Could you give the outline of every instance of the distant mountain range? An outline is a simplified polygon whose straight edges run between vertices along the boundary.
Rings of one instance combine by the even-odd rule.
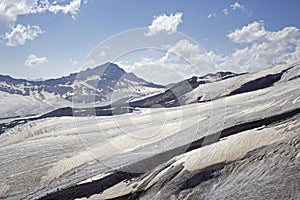
[[[41,81],[30,81],[22,79],[15,79],[8,76],[0,75],[1,116],[0,119],[12,118],[34,115],[41,115],[37,118],[64,116],[82,116],[99,115],[103,116],[119,114],[131,112],[137,108],[164,107],[171,107],[210,101],[224,97],[257,90],[271,86],[281,81],[287,81],[293,79],[297,64],[291,66],[287,68],[283,65],[260,71],[256,73],[244,74],[238,74],[230,72],[222,72],[212,73],[199,77],[193,77],[173,84],[167,87],[149,82],[142,79],[131,73],[126,72],[115,64],[111,63],[107,63],[92,69],[89,69],[60,78]],[[18,124],[20,120],[16,120],[13,124]],[[15,126],[11,124],[8,126]]]
[[[59,78],[40,81],[30,81],[23,79],[15,79],[9,76],[0,75],[0,91],[6,92],[12,94],[16,94],[26,96],[31,96],[42,100],[46,100],[52,97],[58,97],[74,103],[111,102],[109,101],[118,100],[119,96],[123,97],[128,96],[135,96],[154,92],[158,89],[162,89],[165,87],[144,80],[131,73],[126,72],[115,64],[111,63],[106,63],[106,64],[90,69],[83,71]]]
[[[255,73],[250,73],[238,74],[230,72],[222,72],[212,73],[199,77],[195,76],[189,79],[184,80],[177,83],[160,93],[135,99],[128,100],[127,98],[124,98],[111,104],[101,106],[72,107],[69,106],[57,109],[36,118],[28,119],[29,120],[33,120],[50,117],[71,116],[93,116],[91,115],[102,116],[117,115],[132,112],[141,108],[166,107],[175,107],[195,103],[202,103],[238,94],[254,91],[273,86],[275,84],[292,80],[297,78],[299,63],[297,63],[288,67],[285,65],[280,65],[264,70],[259,71]],[[9,125],[12,126],[19,123],[19,119]],[[125,99],[129,101],[122,101]]]
[[[138,77],[132,73],[128,73],[117,65],[112,63],[107,63],[94,68],[89,68],[83,71],[59,78],[37,81],[13,78],[5,75],[0,75],[0,95],[2,102],[0,103],[2,116],[0,118],[16,117],[21,116],[27,116],[40,114],[63,107],[71,107],[69,106],[82,107],[101,106],[113,104],[128,104],[130,101],[133,107],[137,105],[144,107],[150,107],[154,104],[162,104],[167,107],[170,106],[176,106],[180,103],[173,100],[192,90],[202,84],[214,82],[237,76],[238,74],[227,72],[219,72],[214,74],[210,74],[200,77],[194,77],[177,83],[173,83],[172,86],[164,86],[149,82]]]

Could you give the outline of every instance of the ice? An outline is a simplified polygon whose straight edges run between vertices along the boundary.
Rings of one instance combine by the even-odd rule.
[[[119,168],[130,165],[151,157],[191,143],[203,137],[218,133],[222,130],[236,125],[277,115],[300,108],[299,99],[300,90],[299,85],[299,79],[293,79],[270,87],[250,92],[225,97],[208,102],[197,103],[170,108],[156,108],[148,109],[144,108],[132,113],[114,116],[90,117],[64,117],[50,118],[33,121],[7,130],[0,137],[0,198],[11,199],[33,199],[54,191],[74,185],[86,183],[93,180],[97,180]],[[295,119],[281,124],[265,126],[243,131],[214,143],[185,153],[185,149],[172,159],[173,164],[158,173],[148,185],[149,188],[158,181],[174,166],[184,165],[184,170],[192,172],[220,162],[232,162],[238,160],[250,151],[293,137],[299,127],[299,119]],[[113,197],[134,191],[133,184],[122,182],[106,190],[102,194],[95,194],[92,198],[102,198]],[[239,78],[235,77],[225,80],[223,88],[221,81],[215,91],[215,96],[219,95],[219,91],[223,91],[227,88],[233,88]],[[265,70],[262,74],[278,72],[284,68],[280,66],[275,69]],[[137,184],[142,184],[151,176],[145,176]],[[186,95],[187,99],[195,97]],[[250,75],[257,79],[257,75]]]

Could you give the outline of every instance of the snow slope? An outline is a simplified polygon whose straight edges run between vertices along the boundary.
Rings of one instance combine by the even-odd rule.
[[[232,94],[242,88],[243,85],[250,83],[252,83],[254,90],[256,90],[262,87],[262,89],[267,82],[262,82],[257,81],[265,77],[270,78],[266,76],[279,74],[278,79],[272,84],[282,83],[291,80],[300,76],[300,62],[289,64],[282,64],[276,65],[272,67],[255,73],[245,74],[228,79],[216,82],[208,83],[203,85],[199,85],[197,88],[186,94],[178,98],[181,105],[189,104],[195,102],[203,102],[223,97]],[[242,91],[238,92],[242,94]]]
[[[23,116],[21,117],[45,113],[57,108],[71,105],[71,102],[69,102],[63,99],[54,96],[52,97],[49,96],[47,101],[35,98],[36,97],[29,96],[25,96],[17,94],[11,94],[4,92],[0,91],[0,97],[1,99],[0,104],[0,108],[1,118],[5,118]]]
[[[287,182],[284,176],[295,179],[299,174],[295,169],[299,168],[299,125],[300,95],[299,78],[286,78],[270,87],[216,99],[212,101],[169,108],[144,108],[132,113],[103,117],[66,117],[48,118],[29,122],[7,130],[0,136],[0,199],[73,199],[77,198],[104,199],[116,197],[150,199],[191,199],[207,195],[213,198],[231,197],[242,198],[251,191],[252,197],[256,199],[268,196],[268,187],[274,198],[279,197],[279,191],[284,199],[289,194],[283,194],[283,189],[291,188],[291,198],[297,199],[300,190],[296,187],[297,182]],[[271,160],[284,163],[283,168],[291,167],[286,171],[280,166],[269,169],[267,163]],[[245,192],[235,189],[240,182],[246,188]],[[278,176],[277,182],[270,183],[273,173]],[[286,65],[276,69],[276,73],[290,67]],[[259,183],[260,179],[264,184],[257,187],[253,184],[247,185],[246,183]],[[267,147],[274,147],[277,153],[271,150]],[[273,68],[267,73],[274,73]]]

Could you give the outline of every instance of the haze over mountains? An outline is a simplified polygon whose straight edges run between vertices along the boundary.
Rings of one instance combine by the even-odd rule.
[[[226,72],[191,78],[180,82],[167,89],[149,83],[132,75],[119,82],[133,88],[142,87],[155,91],[164,90],[156,94],[135,97],[104,106],[70,107],[59,108],[45,114],[26,118],[1,120],[0,151],[1,164],[0,185],[0,198],[5,199],[155,199],[263,199],[267,197],[273,199],[299,199],[300,140],[299,136],[300,88],[300,63],[282,63],[254,73],[240,74]],[[92,77],[86,71],[80,80],[85,83],[84,77]],[[122,70],[113,65],[117,72]],[[7,96],[16,94],[5,92]],[[22,93],[18,97],[27,95]],[[26,84],[23,82],[15,85]]]

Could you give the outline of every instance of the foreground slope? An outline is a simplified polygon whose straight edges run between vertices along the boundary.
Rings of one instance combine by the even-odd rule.
[[[265,87],[253,89],[245,92],[227,95],[205,102],[169,108],[140,108],[132,113],[111,116],[71,117],[55,117],[31,121],[7,130],[0,137],[0,156],[1,160],[0,171],[0,196],[4,199],[114,199],[202,199],[209,198],[224,199],[229,198],[240,199],[260,199],[270,197],[274,199],[299,199],[299,170],[300,166],[299,137],[300,88],[299,83],[299,64],[295,65],[281,65],[263,72],[264,77],[275,73],[282,72],[279,80]],[[227,93],[222,90],[222,94],[228,94],[246,85],[233,83]],[[256,80],[258,75],[249,74]],[[235,80],[233,77],[222,81]]]

